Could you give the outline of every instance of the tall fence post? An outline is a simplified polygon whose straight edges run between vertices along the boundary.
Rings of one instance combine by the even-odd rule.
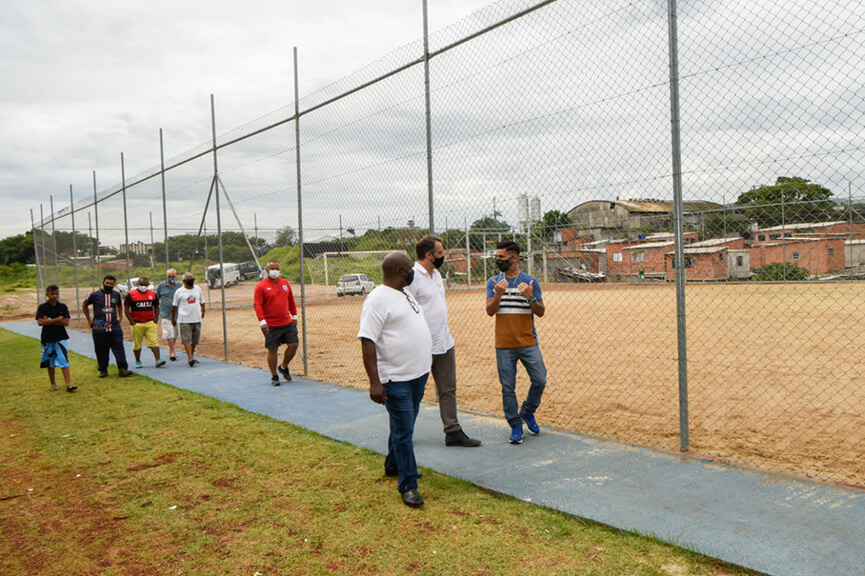
[[[93,253],[94,255],[93,234],[92,221],[90,213],[88,211],[88,236],[89,248],[88,252],[89,256],[88,261],[88,270],[90,271],[91,281],[91,291],[95,290],[95,285],[93,281],[92,269],[94,264]]]
[[[213,155],[214,175],[215,197],[215,202],[217,221],[217,231],[219,263],[221,292],[222,312],[224,357],[227,362],[228,359],[228,341],[225,290],[226,279],[225,278],[221,221],[220,198],[220,183],[218,170],[215,116],[215,104],[214,95],[211,93],[211,109],[212,131]],[[207,261],[205,264],[205,271],[207,268]]]
[[[42,270],[47,264],[45,241],[44,218],[44,212],[43,205],[44,204],[40,203],[40,242],[42,250],[42,266],[39,271],[41,278],[42,274]],[[46,279],[42,278],[42,284],[45,285],[45,280]]]
[[[152,280],[155,280],[155,269],[154,246],[153,223],[152,215],[152,211],[149,212],[150,230],[150,239],[151,241],[150,256],[152,275]]]
[[[98,207],[96,176],[96,172],[94,169],[93,174],[94,213],[96,242],[96,254],[97,274],[96,283],[100,284],[102,279],[101,268],[101,259],[100,255],[101,251],[101,246],[99,230]]]
[[[163,215],[164,241],[166,271],[171,268],[170,262],[168,240],[167,209],[165,178],[164,147],[163,144],[163,132],[161,128],[159,130],[160,152],[161,172],[160,170],[161,180]]]
[[[304,376],[308,377],[307,330],[307,324],[305,288],[304,232],[303,223],[301,176],[301,170],[299,116],[299,93],[297,47],[293,47],[294,76],[295,112],[295,136],[296,158],[296,180],[298,215],[298,234],[301,290],[301,316],[303,321],[302,328],[302,352],[304,371]]]
[[[127,284],[131,278],[129,261],[130,259],[130,253],[128,229],[127,204],[126,194],[125,165],[124,155],[121,151],[122,192],[123,214],[124,225],[125,243],[126,280]]]
[[[80,296],[79,289],[78,268],[77,259],[78,255],[74,214],[74,205],[73,188],[71,183],[69,187],[70,195],[70,212],[72,231],[72,238],[73,250],[72,263],[74,272],[75,288],[76,294],[77,326],[80,331],[81,327]]]
[[[55,214],[53,202],[53,194],[50,197],[51,220],[52,228],[52,236],[53,256],[55,271],[55,284],[60,285],[59,274],[59,263],[56,239]]]
[[[426,145],[427,151],[427,175],[428,197],[429,227],[429,234],[435,234],[434,212],[433,189],[432,158],[431,127],[430,77],[429,66],[429,45],[428,22],[428,4],[427,0],[423,0],[423,36],[424,58],[425,98]]]
[[[689,450],[688,381],[687,344],[685,293],[686,280],[685,275],[683,228],[683,215],[680,118],[677,23],[677,0],[668,0],[668,12],[671,109],[671,126],[674,208],[675,258],[677,307],[678,374],[679,394],[680,450],[684,452]]]
[[[34,253],[36,269],[37,293],[37,302],[39,302],[40,295],[43,293],[42,288],[40,262],[38,246],[36,242],[36,233],[34,217],[32,208],[30,209],[31,221],[31,228],[34,246]]]

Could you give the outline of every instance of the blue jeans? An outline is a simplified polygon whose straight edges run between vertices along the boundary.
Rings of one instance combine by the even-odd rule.
[[[388,452],[385,462],[385,470],[398,470],[398,488],[400,493],[417,488],[417,467],[413,447],[413,435],[415,423],[424,394],[425,386],[429,375],[428,373],[416,379],[402,382],[389,382],[384,384],[387,397],[385,405],[389,415],[390,431],[388,441]]]
[[[529,347],[521,348],[496,348],[496,357],[498,373],[502,389],[503,407],[506,418],[510,426],[522,425],[520,414],[533,415],[540,404],[547,380],[547,371],[538,345]],[[520,409],[515,391],[516,379],[517,361],[521,361],[529,376],[531,383],[527,397]]]

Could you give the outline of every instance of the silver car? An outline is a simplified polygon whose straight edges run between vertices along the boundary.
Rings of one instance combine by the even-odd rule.
[[[365,274],[351,274],[341,276],[337,283],[337,295],[340,297],[355,294],[364,295],[372,291],[375,287],[375,283]]]

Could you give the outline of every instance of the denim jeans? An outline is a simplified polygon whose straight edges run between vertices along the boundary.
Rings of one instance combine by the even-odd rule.
[[[416,379],[402,382],[389,382],[384,384],[387,397],[385,405],[389,415],[390,431],[388,441],[388,452],[385,462],[385,470],[398,470],[398,488],[400,493],[417,488],[417,467],[413,447],[413,435],[415,423],[424,393],[429,373]]]
[[[496,348],[496,355],[498,374],[502,389],[503,407],[506,419],[511,426],[522,425],[520,414],[533,415],[539,406],[545,388],[547,377],[547,371],[538,345],[522,348]],[[517,361],[521,361],[529,376],[531,383],[527,397],[520,409],[515,391],[516,379]]]

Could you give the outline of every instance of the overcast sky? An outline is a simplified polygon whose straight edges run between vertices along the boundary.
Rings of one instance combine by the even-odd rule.
[[[422,0],[331,0],[327,2],[259,0],[241,3],[155,0],[141,3],[100,0],[4,1],[0,26],[0,126],[0,238],[29,230],[31,207],[38,222],[40,202],[48,215],[49,196],[54,195],[55,211],[68,204],[70,183],[77,200],[92,194],[92,171],[96,169],[99,190],[120,182],[120,152],[125,152],[127,175],[158,164],[158,129],[166,129],[166,159],[208,141],[210,93],[216,96],[218,131],[227,131],[294,101],[292,47],[298,46],[301,97],[346,76],[399,47],[422,38]],[[428,0],[430,32],[444,28],[488,4],[490,0]]]
[[[93,196],[92,170],[96,170],[100,192],[120,184],[120,152],[125,153],[127,178],[159,166],[158,129],[164,128],[166,161],[210,141],[210,93],[215,94],[218,135],[290,117],[294,102],[292,46],[299,48],[301,111],[421,56],[422,0],[333,1],[329,2],[251,2],[222,9],[220,3],[155,1],[140,6],[114,2],[7,2],[0,23],[0,148],[0,238],[30,228],[30,213],[54,196],[56,213],[68,205],[70,183],[78,202]],[[646,198],[672,200],[668,30],[665,0],[561,0],[435,57],[431,62],[432,126],[435,228],[461,228],[496,208],[511,225],[517,225],[517,196],[539,196],[542,209],[568,211],[583,201]],[[801,176],[829,188],[843,198],[849,186],[855,198],[865,189],[865,86],[861,81],[865,49],[865,4],[843,0],[686,0],[679,3],[679,45],[684,199],[732,203],[739,194],[783,176]],[[428,223],[423,67],[417,66],[301,118],[305,239],[341,234],[343,230]],[[220,150],[220,174],[243,226],[273,233],[284,225],[296,226],[293,123]],[[429,0],[431,48],[441,47],[537,3],[533,0]],[[168,172],[169,235],[197,231],[212,177],[210,157]],[[161,225],[161,192],[156,178],[134,188],[130,240],[149,241],[148,212]],[[122,206],[116,197],[99,205],[103,244],[123,242]],[[206,215],[208,230],[216,229],[212,205]],[[78,227],[83,230],[88,215],[79,212]],[[221,225],[234,227],[233,216],[226,214]]]

